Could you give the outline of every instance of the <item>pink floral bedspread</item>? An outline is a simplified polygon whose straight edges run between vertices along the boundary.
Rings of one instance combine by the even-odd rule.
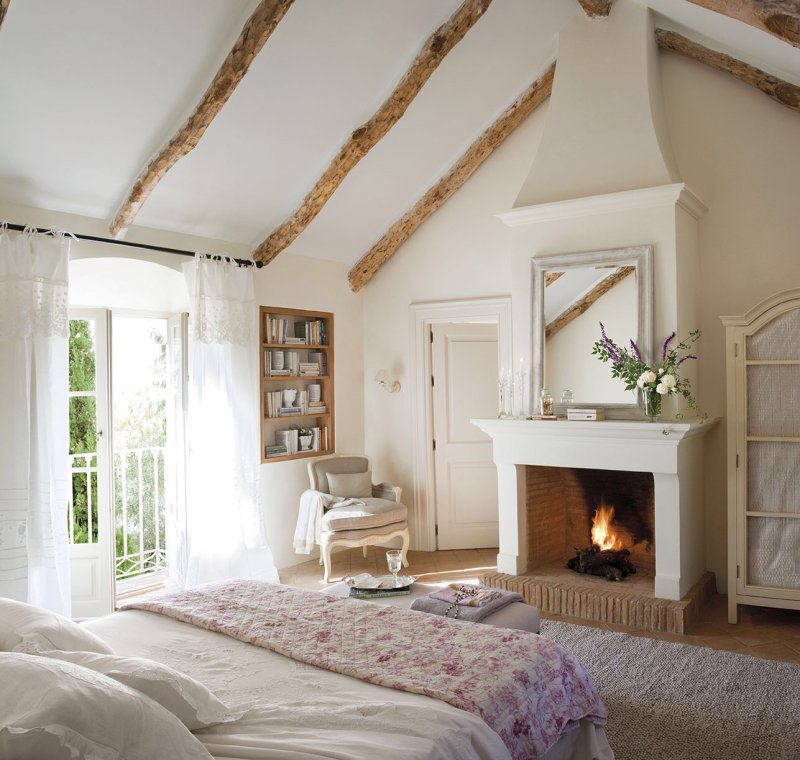
[[[342,598],[259,581],[241,580],[208,585],[122,606],[155,612],[271,650],[287,657],[386,687],[427,695],[480,716],[501,738],[514,758],[534,758],[549,750],[570,723],[585,718],[604,725],[607,713],[588,675],[572,655],[557,644],[533,633],[450,620],[440,616]]]

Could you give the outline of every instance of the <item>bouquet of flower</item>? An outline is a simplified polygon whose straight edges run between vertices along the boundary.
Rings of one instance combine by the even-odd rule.
[[[594,343],[592,353],[604,362],[611,362],[612,377],[618,378],[625,382],[627,390],[642,390],[648,416],[656,416],[660,411],[662,397],[671,394],[679,394],[685,398],[690,408],[696,408],[696,402],[692,393],[689,380],[679,375],[679,367],[685,361],[698,358],[694,354],[685,353],[701,336],[700,330],[693,330],[688,337],[675,345],[671,345],[676,336],[675,331],[664,340],[661,352],[661,361],[650,366],[643,360],[639,349],[633,340],[629,340],[629,347],[621,347],[607,336],[604,325],[600,323],[601,339]],[[653,414],[647,409],[655,410]]]

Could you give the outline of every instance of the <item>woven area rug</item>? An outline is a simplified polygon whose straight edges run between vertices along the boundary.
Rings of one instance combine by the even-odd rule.
[[[565,646],[578,657],[594,681],[609,712],[608,738],[618,760],[800,760],[800,665],[768,660],[702,647],[670,643],[577,625],[544,620],[541,634]]]

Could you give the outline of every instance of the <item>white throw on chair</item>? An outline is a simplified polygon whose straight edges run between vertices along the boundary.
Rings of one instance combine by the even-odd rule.
[[[400,502],[401,489],[388,483],[371,484],[371,459],[365,455],[330,455],[317,458],[307,463],[311,489],[327,497],[319,521],[318,541],[321,553],[320,563],[324,565],[324,581],[329,582],[331,567],[331,551],[334,546],[354,547],[361,546],[366,557],[366,546],[384,544],[396,537],[402,537],[402,559],[404,567],[409,565],[406,556],[410,539],[407,521],[407,507]],[[336,502],[331,497],[344,497],[345,501]]]

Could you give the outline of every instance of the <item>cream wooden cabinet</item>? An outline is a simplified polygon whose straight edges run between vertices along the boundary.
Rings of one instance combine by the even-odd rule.
[[[722,317],[726,332],[727,376],[728,565],[729,622],[737,623],[739,604],[800,609],[800,289],[775,294],[740,317]]]

